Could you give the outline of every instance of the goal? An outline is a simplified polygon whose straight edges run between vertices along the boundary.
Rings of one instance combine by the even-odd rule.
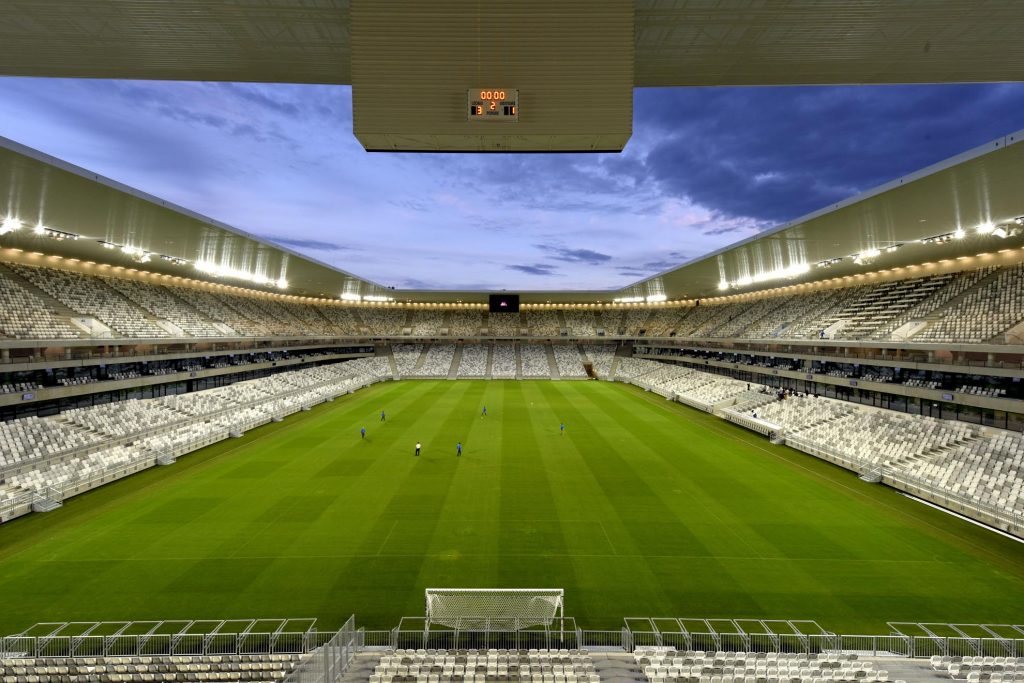
[[[458,629],[477,630],[516,630],[541,626],[549,628],[555,620],[564,618],[564,589],[428,588],[425,592],[426,624],[428,629],[432,624]]]

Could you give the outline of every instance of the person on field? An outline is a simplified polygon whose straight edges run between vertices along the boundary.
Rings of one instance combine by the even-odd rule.
[[[487,416],[487,410],[486,406],[483,406],[481,414],[482,418],[483,417]]]
[[[383,409],[380,414],[380,422],[382,422],[386,421],[386,417],[385,412]]]
[[[362,440],[365,440],[366,434],[366,428],[364,427],[362,427],[360,431]]]
[[[415,456],[420,456],[421,448],[421,443],[417,442],[415,446]]]
[[[462,446],[461,442],[457,442],[456,449],[457,453],[457,457],[461,457],[462,451]]]
[[[564,434],[565,428],[565,423],[563,422],[564,423],[560,423],[560,433],[563,434]]]

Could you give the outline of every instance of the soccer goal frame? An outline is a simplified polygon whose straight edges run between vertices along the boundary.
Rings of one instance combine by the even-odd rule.
[[[426,628],[436,625],[462,630],[477,629],[514,631],[540,626],[548,630],[555,622],[564,623],[564,589],[484,588],[426,588],[425,593],[425,608]]]

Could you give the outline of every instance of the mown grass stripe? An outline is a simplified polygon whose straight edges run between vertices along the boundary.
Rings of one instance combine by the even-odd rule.
[[[699,412],[624,385],[592,382],[414,381],[380,384],[187,456],[170,468],[155,468],[71,500],[61,510],[0,525],[0,632],[13,632],[40,620],[316,616],[326,629],[354,614],[369,628],[391,628],[400,616],[422,613],[422,588],[428,585],[560,586],[566,589],[569,612],[588,628],[617,628],[626,615],[684,615],[816,619],[835,631],[883,632],[885,620],[1019,622],[1018,605],[1024,603],[1024,547],[909,500],[896,493]],[[425,445],[422,458],[413,458],[412,446],[418,438]],[[466,454],[456,459],[453,445],[461,438]],[[358,427],[366,425],[369,439],[359,440]]]

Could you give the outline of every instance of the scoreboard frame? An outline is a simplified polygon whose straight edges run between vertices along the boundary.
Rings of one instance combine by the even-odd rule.
[[[489,313],[518,313],[520,310],[520,298],[519,294],[499,293],[501,294],[489,294]]]
[[[467,89],[467,121],[494,121],[517,122],[520,114],[519,104],[518,89],[508,88],[493,88],[483,87]]]

